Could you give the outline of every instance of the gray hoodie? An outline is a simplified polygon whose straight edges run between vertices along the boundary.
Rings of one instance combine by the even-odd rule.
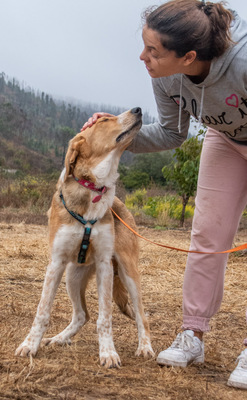
[[[161,151],[179,147],[187,137],[191,115],[207,126],[224,133],[228,137],[237,142],[247,145],[247,22],[241,19],[236,12],[233,12],[234,18],[231,28],[231,36],[234,43],[221,57],[212,60],[209,74],[201,84],[194,84],[186,75],[176,74],[171,76],[151,79],[158,112],[159,122],[143,126],[128,150],[138,153]]]

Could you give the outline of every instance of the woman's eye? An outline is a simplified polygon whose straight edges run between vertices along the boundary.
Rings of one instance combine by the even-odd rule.
[[[157,53],[158,52],[153,49],[152,50],[151,48],[150,53],[153,58],[158,58],[159,56],[159,54]]]

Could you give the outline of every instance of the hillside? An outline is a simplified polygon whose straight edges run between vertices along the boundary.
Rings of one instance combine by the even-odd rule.
[[[58,157],[51,157],[51,155],[44,155],[36,151],[30,149],[23,144],[16,144],[15,138],[8,140],[0,136],[0,166],[4,171],[15,172],[20,171],[26,173],[34,174],[41,173],[48,173],[52,172],[61,168],[60,161]]]
[[[89,104],[74,104],[52,98],[49,94],[31,88],[19,83],[15,78],[10,79],[3,72],[0,75],[0,168],[5,170],[16,169],[25,173],[49,173],[61,168],[69,139],[79,132],[82,126],[95,111],[100,110],[111,113],[116,115],[124,111],[121,107],[100,106]],[[144,116],[144,123],[152,122],[152,118],[146,113]]]

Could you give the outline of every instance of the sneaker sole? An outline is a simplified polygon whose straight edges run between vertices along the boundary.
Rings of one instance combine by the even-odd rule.
[[[228,379],[227,385],[232,387],[244,389],[247,389],[247,383],[236,381],[235,381]]]
[[[186,367],[191,364],[205,363],[204,362],[204,357],[200,356],[189,362],[180,362],[178,361],[161,358],[156,360],[159,365],[181,367],[185,368]]]

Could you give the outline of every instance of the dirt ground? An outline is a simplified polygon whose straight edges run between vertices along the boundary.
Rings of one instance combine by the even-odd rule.
[[[119,399],[168,399],[199,399],[246,399],[246,391],[230,388],[226,384],[230,373],[235,367],[235,361],[243,347],[242,342],[247,335],[245,311],[247,301],[246,290],[246,254],[230,254],[226,276],[224,300],[220,312],[213,318],[210,332],[205,335],[205,361],[203,365],[190,366],[186,369],[178,368],[159,367],[154,358],[146,360],[135,356],[137,345],[137,330],[134,322],[121,315],[116,306],[113,304],[113,326],[115,345],[122,362],[122,368],[107,370],[99,366],[96,324],[98,309],[95,279],[91,282],[87,292],[87,301],[91,319],[74,339],[71,346],[60,347],[55,345],[40,348],[35,358],[18,358],[14,356],[15,350],[27,334],[32,322],[39,301],[45,270],[48,260],[46,226],[0,223],[0,399],[66,399],[70,400]],[[156,354],[168,346],[180,330],[181,322],[182,285],[186,258],[186,254],[159,248],[140,239],[141,250],[139,268],[142,274],[142,289],[144,306],[150,322],[152,343]],[[71,307],[67,296],[64,278],[57,294],[47,335],[59,333],[69,322],[71,317]],[[181,230],[163,231],[140,227],[139,232],[148,238],[164,244],[185,248],[189,248],[190,232]],[[238,245],[247,241],[247,230],[241,230],[236,237],[234,245]]]

